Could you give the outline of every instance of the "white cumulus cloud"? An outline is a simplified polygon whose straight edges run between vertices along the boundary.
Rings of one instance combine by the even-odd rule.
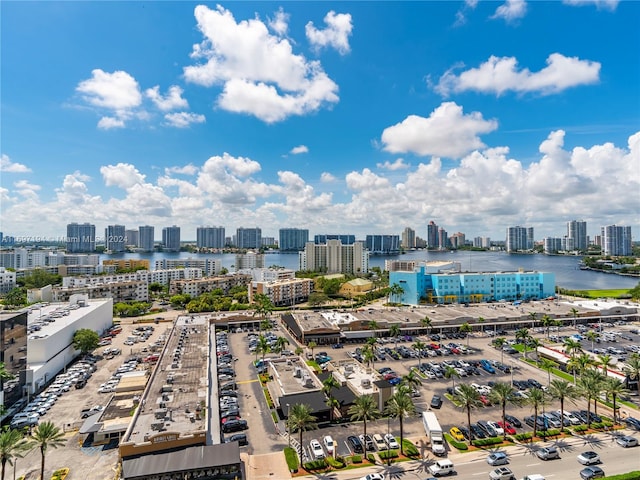
[[[392,171],[405,169],[410,168],[410,165],[404,162],[404,159],[398,157],[394,162],[386,161],[383,163],[378,163],[377,166],[379,168]]]
[[[286,36],[288,32],[288,24],[290,16],[280,7],[272,19],[269,19],[268,25],[274,32],[280,36]]]
[[[195,123],[205,123],[206,119],[204,115],[187,112],[174,112],[172,113],[167,113],[164,117],[168,125],[178,128],[186,128]]]
[[[195,15],[199,29],[205,38],[202,42],[193,46],[192,58],[199,63],[184,67],[184,76],[187,81],[208,87],[221,84],[223,90],[218,99],[218,106],[225,110],[252,115],[268,123],[281,121],[292,115],[304,115],[316,111],[324,106],[338,102],[338,87],[327,75],[318,61],[307,61],[304,56],[294,54],[291,42],[285,38],[270,34],[267,25],[257,18],[237,22],[230,11],[220,6],[213,10],[202,5],[195,7]]]
[[[545,95],[558,93],[572,87],[597,83],[599,81],[600,63],[587,60],[582,60],[576,57],[567,57],[558,53],[552,53],[546,60],[547,66],[538,72],[532,72],[528,69],[519,69],[516,57],[500,57],[492,56],[477,68],[469,69],[457,75],[451,70],[447,71],[439,80],[434,90],[446,97],[453,92],[475,91],[499,95],[511,90],[518,93],[535,92]]]
[[[619,3],[619,0],[563,0],[564,4],[572,6],[595,6],[599,10],[604,10],[615,11]]]
[[[16,163],[12,162],[9,156],[3,153],[0,158],[0,172],[15,173],[27,173],[31,172],[31,169],[25,165],[20,163]]]
[[[182,97],[183,89],[176,85],[172,85],[166,95],[161,96],[159,86],[155,86],[146,90],[145,95],[152,100],[156,107],[162,111],[169,111],[179,109],[185,109],[189,108],[187,100]]]
[[[145,175],[139,172],[139,171],[134,165],[125,163],[119,163],[116,165],[109,165],[100,167],[100,172],[107,186],[115,186],[127,190],[135,185],[144,183],[145,179]]]
[[[344,55],[350,51],[349,39],[353,29],[351,14],[337,14],[333,11],[329,11],[324,18],[324,22],[328,26],[324,29],[319,29],[314,26],[313,22],[308,22],[305,28],[306,36],[312,46],[316,48],[331,47],[335,48],[340,54]]]
[[[499,6],[496,10],[494,14],[491,18],[496,19],[504,19],[507,23],[511,23],[522,18],[526,15],[527,8],[527,4],[525,0],[507,0],[504,4]]]
[[[458,158],[475,149],[483,148],[485,144],[479,139],[480,134],[491,132],[497,128],[497,120],[485,120],[479,112],[464,114],[462,107],[453,102],[445,102],[435,109],[428,118],[415,115],[410,115],[400,123],[386,128],[383,132],[381,138],[385,150],[394,153],[405,153],[410,152],[421,156],[432,155],[453,158]]]
[[[304,153],[308,153],[309,151],[308,147],[304,145],[300,145],[291,149],[289,153],[290,153],[295,155]]]

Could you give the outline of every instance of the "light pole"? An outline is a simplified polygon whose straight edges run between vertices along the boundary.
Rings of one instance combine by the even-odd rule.
[[[513,389],[514,373],[514,362],[512,358],[511,363],[511,386]]]
[[[290,404],[288,403],[286,404],[287,410],[287,416],[286,420],[285,425],[286,430],[288,439],[288,446],[290,449],[291,445],[291,440],[288,422],[289,416]]]

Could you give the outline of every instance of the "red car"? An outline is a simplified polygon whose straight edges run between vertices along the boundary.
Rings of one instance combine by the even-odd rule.
[[[491,404],[490,400],[485,395],[481,395],[480,398],[480,400],[484,406],[490,406]]]
[[[225,417],[221,419],[221,423],[224,424],[228,422],[229,421],[235,420],[239,420],[242,418],[238,416],[231,416],[229,417]]]
[[[502,427],[507,434],[516,434],[516,431],[514,427],[509,424],[509,422],[505,422],[503,425],[503,422],[497,422],[500,427]]]

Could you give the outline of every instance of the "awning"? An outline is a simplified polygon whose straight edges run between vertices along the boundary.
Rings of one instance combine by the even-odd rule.
[[[87,418],[82,425],[79,430],[79,434],[86,434],[98,432],[102,428],[102,424],[99,420],[101,416],[102,412],[99,412]]]

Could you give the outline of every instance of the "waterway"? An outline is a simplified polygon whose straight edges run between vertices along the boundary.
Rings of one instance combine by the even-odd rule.
[[[370,257],[370,267],[379,267],[384,270],[384,260],[393,259],[424,261],[460,261],[462,271],[488,272],[501,271],[516,271],[520,269],[527,271],[553,272],[556,277],[556,283],[559,287],[576,290],[587,289],[629,289],[635,287],[640,281],[639,277],[629,277],[586,270],[579,270],[580,256],[552,256],[540,254],[509,254],[504,252],[474,251],[440,252],[422,251],[411,251],[401,255]],[[152,253],[129,253],[113,255],[102,255],[100,259],[113,258],[148,259],[153,270],[156,261],[165,258],[212,258],[221,260],[222,266],[233,272],[235,261],[235,254],[195,254],[187,252],[170,253],[166,252],[156,252]],[[276,265],[295,270],[298,270],[298,254],[272,253],[266,255],[265,267]]]

